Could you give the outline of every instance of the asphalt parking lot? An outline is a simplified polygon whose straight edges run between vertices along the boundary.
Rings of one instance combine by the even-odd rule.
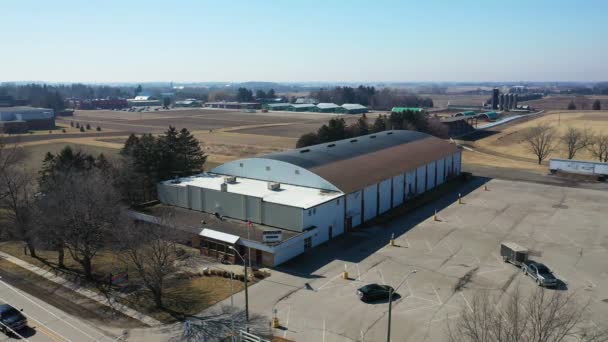
[[[533,250],[533,258],[548,265],[562,282],[556,291],[574,291],[582,302],[590,301],[588,323],[601,325],[608,314],[608,224],[605,209],[608,202],[608,192],[513,181],[477,179],[458,190],[463,194],[462,205],[457,202],[457,193],[451,194],[386,225],[368,228],[331,242],[328,246],[318,248],[273,272],[273,276],[250,288],[250,310],[269,316],[277,315],[282,327],[274,331],[276,335],[296,341],[376,341],[386,339],[388,302],[384,301],[368,304],[360,302],[355,294],[357,288],[370,283],[398,285],[412,269],[418,270],[397,290],[398,298],[393,301],[392,341],[445,341],[447,322],[458,318],[462,309],[469,309],[474,294],[481,289],[510,292],[516,288],[529,293],[537,288],[532,279],[523,276],[519,268],[503,262],[499,254],[500,241],[512,241]],[[388,246],[389,238],[395,232],[397,247]],[[350,279],[344,280],[340,275],[346,268]],[[237,298],[236,305],[243,305],[241,293]],[[438,222],[433,219],[434,209],[438,209]]]

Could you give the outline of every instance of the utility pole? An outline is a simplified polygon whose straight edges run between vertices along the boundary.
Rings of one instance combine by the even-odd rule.
[[[245,281],[244,279],[245,289],[245,304],[246,324],[246,329],[248,333],[249,331],[249,316],[248,295],[248,277],[247,264],[243,256],[238,252],[234,246],[229,246],[229,248],[233,250],[239,257],[243,262],[244,268],[244,275]]]

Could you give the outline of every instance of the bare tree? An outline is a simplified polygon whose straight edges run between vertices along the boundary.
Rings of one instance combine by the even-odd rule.
[[[109,239],[114,226],[119,222],[121,215],[120,197],[114,188],[110,177],[97,169],[85,172],[71,173],[69,177],[60,177],[54,180],[42,200],[45,204],[40,206],[42,215],[53,221],[54,225],[44,229],[58,229],[54,234],[61,237],[72,258],[82,266],[85,277],[89,280],[93,280],[92,261]]]
[[[163,298],[165,281],[167,277],[176,271],[177,250],[176,243],[172,240],[170,235],[172,230],[165,226],[168,224],[164,221],[162,225],[156,225],[145,222],[136,222],[129,219],[129,222],[121,227],[121,231],[115,235],[119,241],[119,256],[125,263],[134,265],[136,271],[145,286],[151,293],[157,308],[163,308]],[[167,221],[166,215],[160,220]]]
[[[262,336],[270,334],[269,324],[268,320],[263,316],[258,314],[250,314],[249,321],[247,324],[244,309],[228,306],[222,306],[201,316],[191,316],[184,322],[183,326],[182,335],[179,340],[188,342],[201,341],[214,342],[225,341],[226,337],[241,330],[246,330],[248,327],[250,333]]]
[[[594,158],[598,159],[601,162],[608,162],[608,135],[604,134],[599,134],[594,136],[588,145],[588,149]]]
[[[7,172],[12,169],[19,165],[19,164],[23,159],[24,155],[22,149],[18,148],[17,144],[8,145],[0,141],[0,176],[4,177]],[[7,195],[6,183],[0,183],[0,200]]]
[[[3,193],[0,199],[0,209],[3,213],[3,218],[0,222],[4,234],[11,238],[18,239],[25,242],[32,257],[36,257],[35,238],[36,235],[34,231],[36,227],[32,215],[35,206],[34,204],[35,184],[33,176],[28,174],[24,168],[12,165],[5,168],[0,175],[0,185]]]
[[[533,153],[537,158],[539,166],[545,158],[546,159],[555,149],[555,130],[550,126],[546,124],[540,124],[536,126],[529,128],[525,134],[525,140],[527,143],[529,151]]]
[[[566,132],[559,138],[562,143],[566,147],[568,155],[568,159],[573,159],[577,152],[587,147],[591,142],[593,137],[589,129],[585,129],[581,130],[574,127],[568,127]]]
[[[589,328],[584,326],[587,319],[586,314],[588,305],[579,305],[573,293],[566,294],[558,291],[549,291],[539,287],[534,293],[527,297],[522,295],[517,289],[512,295],[503,296],[502,304],[498,296],[491,296],[488,291],[477,292],[471,304],[471,309],[466,308],[462,310],[461,315],[455,324],[448,324],[447,333],[449,342],[560,342],[570,338],[585,342],[608,342],[608,330],[597,327]]]

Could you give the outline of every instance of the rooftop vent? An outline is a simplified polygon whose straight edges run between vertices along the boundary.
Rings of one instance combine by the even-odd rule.
[[[394,133],[392,132],[388,132],[387,135],[392,135]]]
[[[330,147],[334,147],[337,145],[335,144],[330,144],[326,146],[329,148]]]
[[[237,178],[235,177],[237,176],[228,176],[224,178],[224,183],[231,184],[237,183],[236,182]]]
[[[275,191],[279,190],[280,188],[280,183],[273,182],[269,182],[268,185],[268,190]]]
[[[299,151],[301,152],[299,153],[306,153],[310,151],[310,149],[304,149]]]
[[[220,186],[220,191],[223,192],[227,192],[228,190],[228,184],[226,183],[222,183]]]
[[[179,176],[175,176],[175,177],[171,182],[171,184],[180,184],[181,182],[178,177]]]
[[[355,139],[350,140],[351,143],[357,142],[359,140]]]
[[[372,139],[376,138],[376,135],[372,135],[371,134],[370,139]]]

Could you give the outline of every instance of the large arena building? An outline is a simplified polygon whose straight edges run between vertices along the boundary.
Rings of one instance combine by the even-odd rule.
[[[202,229],[197,245],[205,255],[235,261],[231,246],[244,253],[247,248],[252,248],[251,260],[255,263],[266,266],[276,266],[307,250],[348,231],[390,210],[460,174],[461,166],[461,152],[457,147],[444,140],[419,132],[400,130],[393,130],[297,149],[229,162],[200,175],[163,182],[158,187],[159,198],[163,203],[187,209],[183,214],[191,216],[194,211]]]
[[[14,107],[0,107],[0,132],[5,133],[21,133],[30,130],[46,130],[55,128],[55,117],[53,109],[21,106],[16,106]]]

